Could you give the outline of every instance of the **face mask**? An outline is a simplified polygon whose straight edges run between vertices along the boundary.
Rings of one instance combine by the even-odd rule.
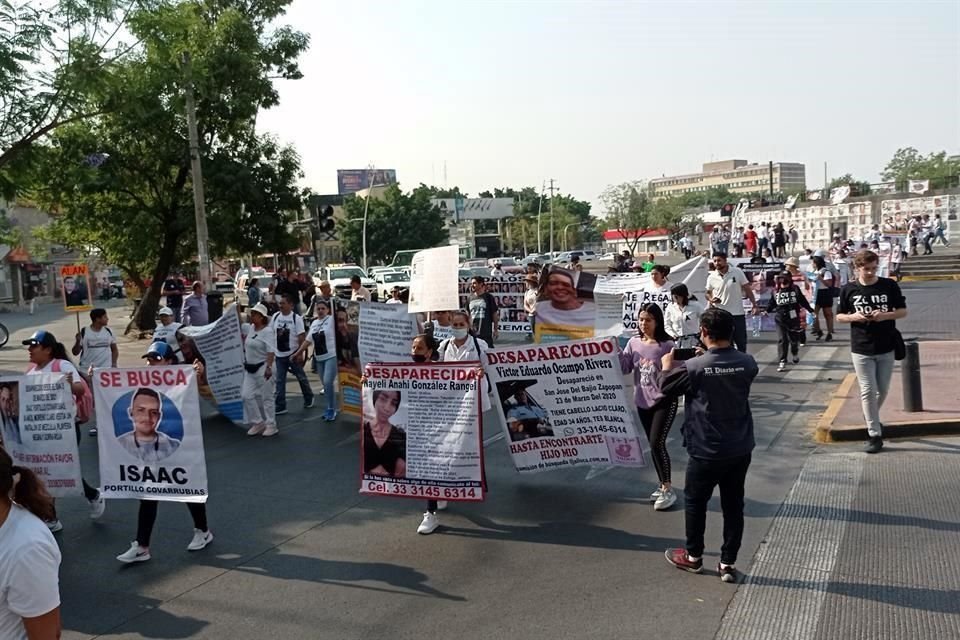
[[[469,334],[469,328],[454,328],[450,330],[452,335],[455,339],[462,339],[466,338]]]
[[[419,354],[413,354],[412,357],[413,361],[417,363],[422,363],[426,362],[427,358],[425,355]]]

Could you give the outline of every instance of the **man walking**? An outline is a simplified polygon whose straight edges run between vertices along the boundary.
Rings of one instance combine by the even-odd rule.
[[[202,326],[209,323],[209,318],[208,303],[205,295],[203,282],[197,281],[192,285],[192,293],[187,296],[183,299],[182,320],[184,326]]]
[[[842,288],[836,321],[851,324],[851,357],[859,384],[862,410],[868,431],[867,453],[878,453],[883,447],[880,410],[888,393],[894,366],[897,336],[896,321],[907,316],[906,303],[899,286],[893,279],[877,277],[879,256],[871,250],[862,250],[855,254],[853,263],[857,277]]]
[[[702,572],[707,507],[715,488],[719,487],[723,520],[723,540],[718,568],[719,577],[725,582],[737,582],[735,565],[743,536],[745,480],[754,446],[754,426],[749,401],[751,385],[759,370],[753,357],[735,350],[730,343],[734,328],[733,316],[721,309],[708,309],[702,316],[700,322],[700,339],[709,351],[675,366],[673,350],[662,357],[661,391],[666,397],[685,395],[684,445],[689,455],[684,487],[686,548],[669,549],[664,553],[668,562],[679,569],[695,573]]]
[[[184,283],[179,275],[175,274],[164,282],[162,293],[166,299],[166,306],[172,310],[174,315],[174,320],[181,323],[181,311],[185,289]]]
[[[474,331],[477,337],[485,341],[492,349],[495,340],[499,337],[498,325],[499,321],[499,308],[495,299],[487,290],[486,281],[482,276],[475,276],[470,283],[472,294],[469,300],[468,307]]]
[[[312,408],[314,404],[314,395],[303,367],[303,356],[291,356],[303,344],[306,334],[303,318],[293,310],[293,301],[287,294],[280,298],[280,310],[272,317],[272,327],[275,332],[276,340],[275,360],[276,374],[275,416],[287,413],[286,400],[286,383],[288,371],[293,373],[297,380],[304,398],[304,408]]]
[[[741,352],[747,352],[747,333],[744,306],[741,298],[746,297],[752,302],[754,315],[758,312],[757,301],[749,280],[743,272],[737,267],[729,265],[726,254],[718,253],[712,256],[716,269],[708,275],[706,283],[706,297],[710,305],[724,310],[731,314],[734,324],[733,340]]]

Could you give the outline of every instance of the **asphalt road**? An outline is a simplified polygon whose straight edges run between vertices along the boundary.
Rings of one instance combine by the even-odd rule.
[[[303,411],[293,391],[290,414],[281,418],[281,436],[270,440],[245,438],[241,429],[214,415],[204,422],[210,490],[209,519],[216,539],[204,552],[186,553],[192,529],[186,508],[176,504],[162,504],[152,546],[153,560],[142,565],[123,566],[113,558],[128,547],[136,528],[136,502],[111,500],[103,519],[92,524],[82,499],[60,500],[64,638],[231,638],[236,639],[351,638],[603,638],[714,639],[737,587],[721,583],[712,570],[717,560],[721,521],[716,497],[708,519],[706,573],[698,576],[678,572],[663,561],[664,548],[682,545],[683,519],[680,503],[669,512],[655,513],[645,499],[656,483],[653,469],[570,469],[523,477],[514,472],[495,417],[486,421],[488,498],[484,504],[455,505],[441,515],[442,528],[429,537],[414,533],[424,505],[419,501],[358,496],[358,423],[348,418],[329,425],[318,420],[319,410]],[[849,367],[842,330],[833,345],[809,344],[800,367],[786,375],[776,373],[772,337],[765,335],[750,347],[763,367],[752,396],[758,443],[747,485],[747,526],[738,568],[747,570],[811,451],[809,425]],[[937,302],[959,295],[956,282],[909,286],[910,303],[930,307],[911,330],[950,333],[948,316],[934,313]],[[675,482],[681,487],[686,457],[679,442],[679,416],[670,440]],[[27,355],[18,344],[0,351],[0,369],[22,370]],[[38,318],[58,334],[75,331],[75,321],[45,309]],[[96,442],[86,436],[80,448],[88,481],[96,478]],[[133,365],[144,345],[124,343],[121,364]],[[18,340],[31,326],[3,318]]]

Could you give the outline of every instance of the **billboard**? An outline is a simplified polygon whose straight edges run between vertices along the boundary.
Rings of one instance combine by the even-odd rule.
[[[512,217],[514,202],[512,198],[432,198],[431,203],[440,208],[442,213],[453,217],[454,223],[463,220],[474,220],[497,219]]]
[[[338,191],[339,195],[345,195],[354,193],[367,188],[371,185],[371,178],[373,186],[382,186],[397,183],[396,170],[380,169],[357,169],[353,170],[337,170]]]

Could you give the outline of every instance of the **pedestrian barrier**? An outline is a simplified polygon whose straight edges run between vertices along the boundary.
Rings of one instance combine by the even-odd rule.
[[[914,340],[905,342],[906,355],[901,365],[904,411],[909,412],[923,412],[922,385],[920,365],[919,343]]]

